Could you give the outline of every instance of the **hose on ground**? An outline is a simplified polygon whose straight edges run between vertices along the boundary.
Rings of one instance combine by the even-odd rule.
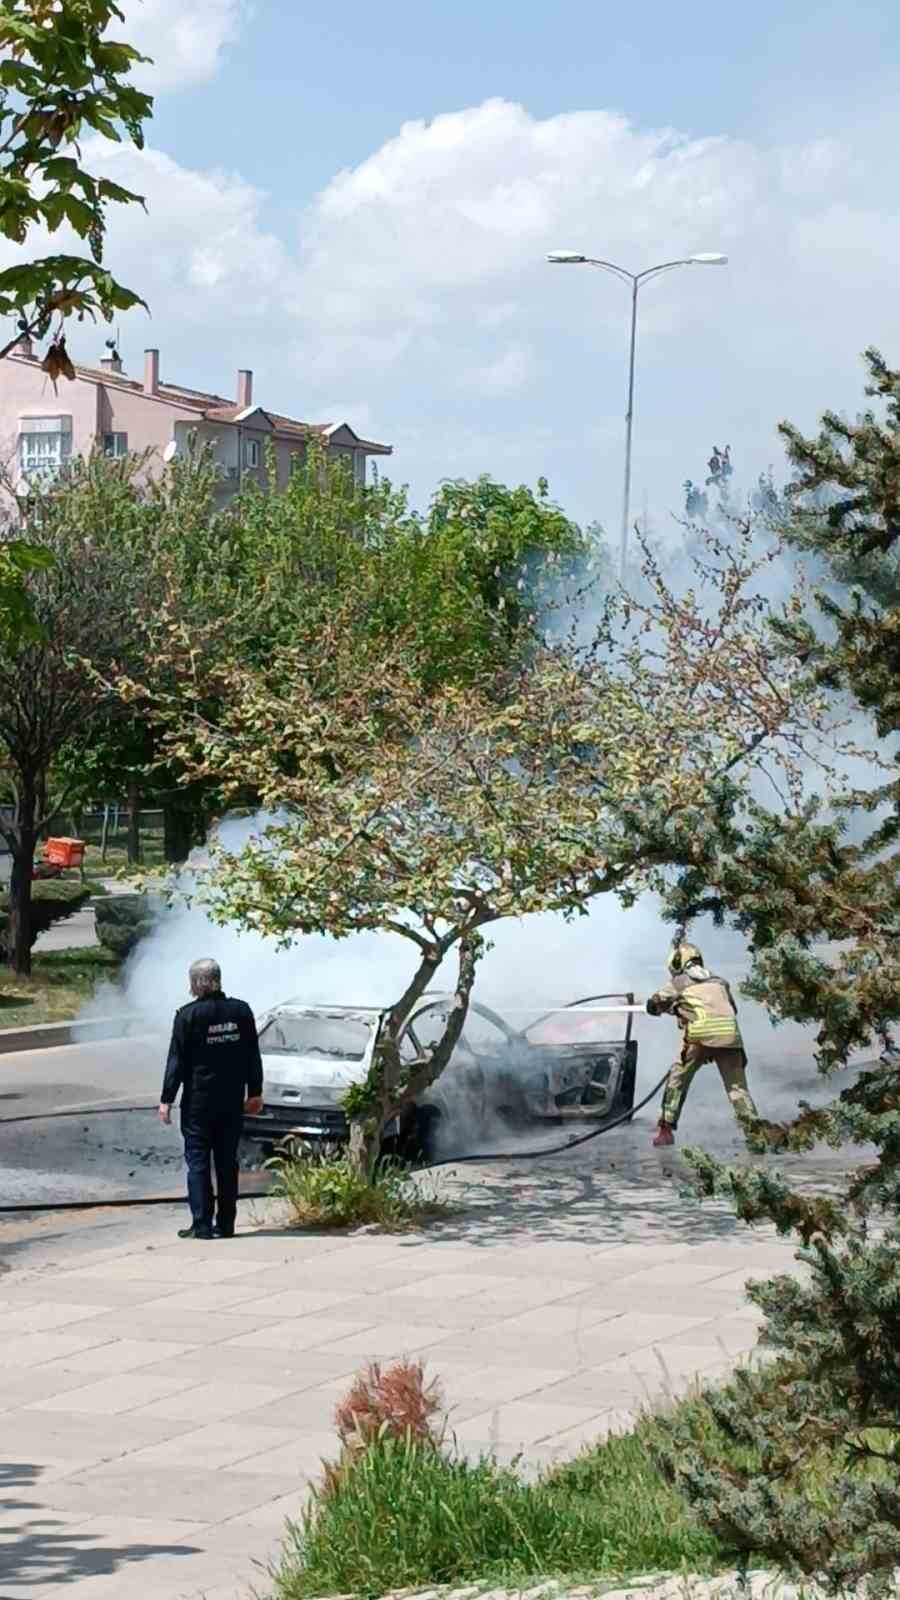
[[[670,1074],[670,1068],[642,1100],[615,1118],[590,1132],[557,1145],[536,1150],[520,1150],[448,1157],[437,1161],[427,1163],[416,1170],[431,1170],[442,1166],[540,1158],[566,1152],[605,1134],[629,1121],[664,1089]]]
[[[532,1160],[564,1153],[598,1138],[629,1121],[663,1090],[669,1076],[669,1070],[642,1100],[614,1119],[585,1134],[556,1145],[534,1150],[521,1150],[450,1156],[419,1165],[416,1171],[427,1171],[449,1166]],[[126,1197],[98,1200],[5,1204],[0,1205],[0,1214],[67,1212],[185,1204],[183,1196]],[[38,1113],[0,1119],[0,1126],[66,1118],[157,1111],[157,1105],[119,1106],[86,1110]],[[258,1195],[238,1195],[239,1201],[265,1198]]]

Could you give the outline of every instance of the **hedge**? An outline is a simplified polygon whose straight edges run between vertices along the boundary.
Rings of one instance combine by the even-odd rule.
[[[152,930],[162,903],[158,898],[139,894],[113,895],[97,903],[95,909],[97,935],[101,944],[119,959],[124,960],[142,939]]]

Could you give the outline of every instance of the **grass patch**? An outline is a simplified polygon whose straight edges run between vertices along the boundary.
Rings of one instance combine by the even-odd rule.
[[[33,955],[33,971],[30,977],[17,977],[0,968],[0,1027],[9,1028],[70,1020],[78,1016],[101,981],[114,979],[120,964],[107,950],[97,947],[49,952]]]
[[[733,1565],[732,1555],[700,1523],[678,1491],[670,1486],[653,1462],[660,1422],[648,1414],[627,1434],[607,1438],[571,1462],[529,1481],[514,1466],[504,1467],[487,1457],[469,1462],[448,1445],[448,1421],[440,1382],[426,1379],[422,1363],[403,1360],[385,1369],[375,1362],[359,1374],[334,1413],[341,1454],[336,1462],[324,1464],[323,1476],[297,1523],[289,1523],[281,1566],[273,1574],[273,1600],[309,1600],[331,1594],[378,1596],[397,1590],[472,1584],[521,1588],[538,1579],[589,1581],[622,1580],[638,1573],[683,1571],[706,1575]],[[715,1427],[710,1411],[698,1398],[678,1403],[702,1430]]]
[[[274,1575],[274,1600],[309,1600],[328,1593],[379,1596],[397,1589],[475,1583],[520,1587],[537,1578],[618,1579],[641,1572],[686,1570],[704,1575],[733,1565],[729,1555],[695,1519],[684,1501],[666,1484],[651,1462],[643,1423],[632,1433],[599,1445],[581,1460],[532,1484],[487,1458],[472,1462],[449,1456],[420,1441],[384,1435],[362,1450],[315,1495],[298,1523],[289,1525],[282,1565]]]
[[[528,1481],[516,1464],[505,1468],[488,1457],[466,1461],[454,1449],[439,1383],[426,1380],[421,1364],[404,1361],[384,1370],[376,1363],[361,1373],[334,1412],[341,1456],[327,1465],[298,1522],[289,1522],[280,1566],[272,1574],[273,1600],[311,1600],[320,1595],[379,1596],[392,1591],[471,1585],[522,1589],[539,1581],[617,1586],[643,1574],[693,1574],[703,1577],[744,1566],[735,1548],[701,1521],[679,1489],[658,1468],[659,1448],[676,1433],[703,1446],[732,1480],[760,1472],[759,1456],[719,1426],[710,1404],[697,1392],[644,1414],[627,1433],[605,1438],[572,1460]],[[787,1486],[799,1507],[814,1504],[837,1517],[848,1486],[846,1452],[839,1446],[800,1460]],[[754,1393],[778,1396],[784,1375],[777,1362],[768,1362],[753,1375]],[[890,1488],[896,1478],[891,1456],[862,1471]],[[872,1441],[884,1452],[896,1444],[893,1433]],[[733,1398],[739,1386],[733,1382],[719,1391]]]
[[[127,857],[127,846],[121,838],[108,844],[104,861],[99,843],[88,842],[85,852],[85,872],[94,877],[110,878],[124,872],[137,872],[145,868],[150,869],[165,865],[162,831],[149,833],[141,831],[141,862],[139,867],[129,865]]]
[[[414,1178],[402,1164],[386,1160],[379,1163],[371,1179],[364,1178],[352,1167],[346,1154],[340,1150],[319,1152],[300,1145],[295,1151],[274,1156],[266,1165],[275,1176],[271,1196],[287,1203],[294,1226],[341,1230],[372,1224],[388,1232],[404,1232],[447,1211],[440,1195],[437,1179],[431,1175]]]

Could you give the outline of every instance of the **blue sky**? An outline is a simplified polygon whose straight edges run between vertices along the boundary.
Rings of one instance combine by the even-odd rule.
[[[117,219],[110,231],[110,263],[151,301],[153,321],[131,315],[122,330],[126,365],[137,371],[144,344],[160,344],[164,376],[231,391],[238,366],[254,367],[259,401],[313,420],[349,419],[360,431],[395,443],[392,471],[423,502],[441,476],[485,471],[520,482],[544,474],[571,513],[616,527],[621,478],[627,305],[620,285],[598,273],[545,267],[544,252],[562,244],[616,257],[630,267],[710,248],[729,252],[728,269],[680,271],[647,292],[642,313],[635,432],[635,500],[664,534],[685,477],[699,475],[713,443],[731,443],[745,479],[780,459],[773,425],[785,414],[808,426],[826,404],[854,410],[862,396],[858,352],[872,341],[900,362],[897,76],[900,63],[900,14],[895,0],[759,0],[749,8],[696,0],[611,6],[596,0],[512,4],[470,0],[347,0],[332,8],[275,0],[124,0],[130,35],[156,57],[157,113],[143,158],[123,151],[104,163],[148,195],[149,214]],[[73,340],[80,355],[95,355],[103,337],[87,332]]]
[[[396,132],[402,122],[471,106],[495,95],[520,102],[540,118],[566,110],[613,108],[645,126],[672,126],[697,137],[719,132],[767,141],[798,131],[813,136],[841,125],[851,107],[896,92],[900,52],[900,19],[891,0],[760,0],[746,8],[720,0],[645,0],[634,6],[591,0],[387,0],[377,5],[355,0],[330,8],[281,0],[255,0],[236,49],[229,50],[216,80],[179,98],[160,101],[156,125],[159,142],[172,153],[186,141],[201,163],[235,165],[272,192],[273,214],[279,192],[313,191],[325,185],[339,168],[359,162]],[[247,93],[246,115],[222,117],[223,107]]]

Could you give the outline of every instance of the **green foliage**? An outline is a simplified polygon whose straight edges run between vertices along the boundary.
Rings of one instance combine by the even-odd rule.
[[[91,889],[88,885],[66,880],[38,880],[32,885],[30,916],[30,943],[32,947],[38,938],[58,922],[69,918],[84,906],[91,897]],[[9,914],[9,900],[7,895],[0,903],[0,955],[6,955],[6,943],[5,936]]]
[[[153,929],[161,902],[150,895],[110,895],[96,905],[95,914],[97,936],[101,945],[119,960],[124,960]]]
[[[583,1458],[531,1484],[487,1458],[472,1462],[443,1454],[428,1444],[381,1434],[314,1498],[296,1525],[290,1525],[283,1561],[275,1577],[274,1600],[308,1600],[323,1594],[355,1594],[374,1597],[397,1590],[472,1583],[519,1585],[528,1579],[614,1577],[657,1570],[712,1571],[728,1562],[727,1549],[705,1531],[653,1465],[648,1449],[647,1426],[642,1425],[632,1434],[603,1442]]]
[[[330,623],[338,613],[367,640],[387,643],[401,635],[424,687],[483,679],[524,648],[547,608],[560,603],[604,572],[605,550],[596,538],[589,538],[548,499],[546,484],[512,489],[486,478],[442,484],[424,517],[411,511],[405,493],[383,478],[368,486],[358,485],[312,436],[281,493],[273,494],[253,482],[218,515],[189,518],[183,538],[167,547],[168,587],[183,614],[190,607],[204,632],[215,617],[249,661],[264,662],[273,648]],[[191,478],[186,471],[180,481],[183,494],[191,496]]]
[[[27,638],[34,638],[39,632],[39,627],[30,598],[26,581],[27,575],[52,564],[52,555],[38,545],[19,539],[0,539],[0,648],[5,643],[14,645]]]
[[[806,1105],[783,1127],[760,1121],[750,1132],[754,1149],[808,1150],[818,1143],[864,1151],[868,1161],[829,1194],[792,1185],[767,1169],[731,1170],[696,1152],[690,1156],[700,1192],[729,1195],[747,1222],[765,1221],[798,1238],[811,1275],[807,1284],[783,1277],[751,1291],[767,1317],[762,1338],[778,1358],[765,1384],[745,1376],[713,1404],[726,1438],[750,1451],[753,1460],[736,1466],[681,1418],[661,1455],[670,1476],[693,1501],[709,1527],[750,1556],[838,1593],[893,1594],[900,1547],[900,1056],[890,1043],[900,1015],[900,786],[890,740],[900,731],[900,586],[896,551],[900,529],[900,376],[870,349],[868,393],[884,403],[851,422],[827,411],[818,436],[808,440],[787,423],[782,428],[795,471],[785,535],[824,562],[829,586],[819,594],[820,612],[783,620],[774,631],[773,652],[813,673],[821,691],[873,716],[882,743],[869,786],[830,794],[830,812],[811,800],[770,811],[754,800],[740,814],[734,792],[724,798],[713,827],[699,833],[695,858],[670,897],[670,912],[681,921],[705,910],[745,931],[755,955],[747,990],[774,1016],[816,1025],[820,1071],[826,1076],[861,1051],[870,1052],[837,1098],[814,1109]]]
[[[312,435],[283,490],[269,494],[254,484],[223,506],[215,465],[202,450],[172,464],[160,480],[147,484],[139,461],[110,462],[100,457],[73,465],[70,482],[53,494],[81,538],[106,550],[113,541],[133,573],[133,597],[116,640],[121,671],[145,678],[162,700],[180,686],[183,663],[172,662],[173,633],[181,631],[195,678],[194,708],[214,717],[220,699],[222,662],[241,662],[247,671],[267,668],[277,652],[301,642],[328,693],[329,639],[336,629],[361,652],[383,657],[399,637],[419,687],[432,693],[447,683],[487,682],[525,654],[540,617],[595,569],[599,550],[539,492],[488,483],[455,484],[440,491],[425,519],[411,513],[405,495],[383,480],[361,487]],[[144,794],[162,793],[170,807],[175,797],[191,812],[192,831],[203,837],[211,810],[222,798],[211,772],[189,784],[182,764],[160,749],[157,724],[140,709],[109,697],[88,742],[76,731],[56,758],[57,771],[72,796],[124,792],[129,778],[137,776]],[[229,803],[254,803],[252,784],[229,796]]]
[[[536,492],[525,486],[511,489],[484,476],[472,482],[447,481],[438,489],[425,519],[408,518],[380,548],[379,577],[373,592],[375,625],[386,639],[401,633],[420,658],[426,686],[447,681],[451,669],[455,680],[483,682],[494,665],[502,665],[512,651],[521,651],[554,608],[571,606],[587,586],[600,590],[609,583],[609,551],[599,538],[587,536],[549,499],[546,481],[540,479]]]
[[[403,1232],[444,1211],[436,1185],[413,1177],[406,1168],[389,1160],[379,1161],[370,1174],[362,1174],[341,1150],[314,1151],[300,1144],[293,1150],[275,1156],[266,1164],[275,1175],[270,1194],[288,1204],[292,1221],[298,1226],[334,1229],[348,1229],[375,1224],[386,1232]]]
[[[127,81],[134,64],[143,59],[132,47],[109,36],[108,27],[123,20],[122,10],[110,0],[0,0],[0,234],[22,246],[34,227],[55,233],[63,223],[89,244],[89,257],[55,254],[0,270],[0,316],[17,316],[21,329],[45,337],[54,317],[100,315],[109,321],[115,313],[143,303],[137,294],[120,285],[102,263],[107,206],[140,203],[140,197],[83,165],[80,142],[89,133],[120,143],[124,133],[139,149],[143,145],[142,123],[152,114],[152,99]],[[18,335],[0,353],[7,354]]]

